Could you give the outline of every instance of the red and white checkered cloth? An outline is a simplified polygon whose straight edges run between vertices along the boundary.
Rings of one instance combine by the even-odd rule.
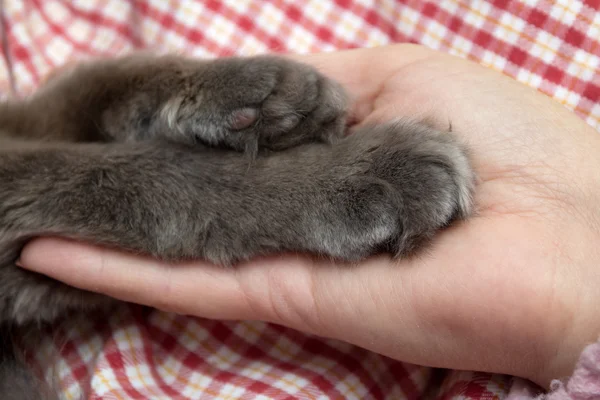
[[[249,55],[271,51],[311,52],[382,45],[407,40],[476,60],[545,92],[600,130],[600,0],[511,1],[455,0],[424,1],[420,0],[203,0],[199,1],[133,0],[4,0],[2,41],[4,58],[0,70],[0,96],[29,94],[50,70],[68,61],[89,55],[120,54],[142,47],[208,57],[235,54]],[[350,345],[309,336],[288,329],[257,322],[226,323],[183,317],[126,305],[108,320],[84,320],[64,335],[69,338],[54,365],[67,398],[124,399],[419,399],[434,385],[440,386],[433,399],[504,399],[513,381],[510,377],[477,373],[440,371],[399,363]],[[38,353],[38,359],[52,352],[51,340]]]

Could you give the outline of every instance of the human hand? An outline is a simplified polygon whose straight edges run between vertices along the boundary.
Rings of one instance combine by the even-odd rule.
[[[600,250],[596,244],[600,238],[600,182],[597,176],[600,169],[600,135],[551,99],[495,72],[466,61],[411,45],[396,45],[382,48],[293,57],[314,65],[346,86],[354,98],[356,120],[361,123],[406,116],[426,118],[446,130],[450,121],[454,132],[471,148],[479,182],[476,195],[478,215],[439,234],[423,256],[408,260],[394,261],[383,255],[349,268],[300,256],[281,256],[250,262],[233,269],[223,269],[200,262],[174,266],[135,256],[53,238],[36,239],[25,248],[20,261],[26,267],[70,284],[125,300],[180,313],[219,319],[259,319],[332,338],[344,340],[402,361],[429,366],[506,373],[531,379],[544,386],[552,379],[569,375],[582,348],[600,335],[600,289]]]

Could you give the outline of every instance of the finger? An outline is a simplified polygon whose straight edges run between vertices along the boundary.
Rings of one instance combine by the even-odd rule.
[[[385,257],[369,261],[351,270],[330,262],[316,262],[307,257],[295,256],[265,258],[240,265],[235,269],[228,269],[201,262],[187,263],[174,265],[135,255],[58,238],[39,238],[28,243],[21,253],[20,264],[23,268],[40,273],[78,288],[104,294],[114,298],[177,313],[217,319],[250,319],[270,321],[302,330],[334,337],[338,336],[337,327],[346,325],[349,320],[355,320],[353,314],[356,310],[349,296],[372,298],[364,283],[370,280],[369,275],[375,271],[375,276],[385,275],[390,264]],[[361,308],[369,316],[365,321],[376,315],[369,310],[372,305],[369,301],[361,302]],[[362,279],[353,279],[364,274]]]
[[[307,257],[293,256],[262,259],[240,265],[235,269],[227,269],[200,262],[173,265],[143,257],[62,239],[42,238],[30,242],[21,253],[21,265],[25,268],[48,276],[75,287],[104,294],[122,300],[178,313],[217,319],[247,319],[266,320],[324,336],[340,338],[385,353],[385,344],[376,341],[371,343],[373,336],[390,329],[397,330],[396,339],[413,344],[421,338],[422,333],[415,332],[415,327],[423,327],[422,315],[415,303],[415,295],[419,294],[411,288],[412,282],[430,282],[429,276],[419,276],[432,259],[393,261],[383,255],[353,266],[324,261],[317,262]],[[436,268],[430,272],[432,278],[451,268],[440,267],[440,259],[433,260]],[[389,318],[390,307],[395,304],[397,309],[393,311],[400,325],[394,325]],[[361,329],[351,329],[357,322],[361,324]],[[458,259],[456,254],[441,259]],[[455,245],[450,251],[461,251]]]
[[[247,303],[238,287],[234,271],[204,263],[172,265],[147,258],[57,238],[41,238],[33,241],[26,246],[21,253],[20,264],[25,268],[48,276],[75,287],[104,294],[122,300],[183,314],[191,314],[208,318],[229,319],[240,319],[249,314]]]

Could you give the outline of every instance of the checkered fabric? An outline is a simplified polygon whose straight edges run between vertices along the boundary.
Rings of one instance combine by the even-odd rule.
[[[472,59],[503,72],[550,95],[585,119],[591,125],[600,129],[600,0],[511,1],[453,0],[426,1],[418,0],[223,0],[179,1],[171,0],[4,0],[2,15],[2,66],[0,70],[0,95],[21,96],[31,92],[53,68],[80,57],[126,53],[136,48],[150,48],[160,51],[177,51],[192,55],[210,57],[234,54],[248,55],[273,51],[311,52],[384,45],[393,42],[410,41]],[[52,359],[55,372],[68,398],[120,399],[419,399],[436,385],[435,399],[504,399],[513,381],[510,377],[455,371],[438,371],[397,362],[346,344],[317,338],[272,325],[255,322],[226,323],[183,317],[126,305],[108,320],[86,318],[59,335],[68,339],[58,349],[50,339],[40,350],[38,359]]]

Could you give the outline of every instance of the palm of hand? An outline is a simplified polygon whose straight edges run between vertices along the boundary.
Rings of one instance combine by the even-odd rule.
[[[593,294],[578,290],[581,282],[598,278],[597,268],[588,260],[597,250],[583,245],[595,242],[583,237],[600,237],[595,224],[600,218],[592,209],[600,193],[582,193],[581,188],[593,188],[595,154],[600,148],[597,134],[558,104],[511,80],[481,67],[418,48],[409,48],[406,63],[388,74],[376,91],[359,93],[359,99],[368,99],[358,107],[359,119],[364,121],[395,118],[399,115],[427,118],[444,130],[451,121],[452,128],[472,149],[479,182],[476,201],[479,214],[471,220],[440,235],[428,254],[419,259],[393,265],[381,259],[355,269],[327,271],[321,267],[312,270],[313,277],[301,279],[319,287],[320,282],[334,282],[325,274],[335,274],[347,286],[312,302],[316,313],[326,314],[317,319],[317,332],[351,341],[399,359],[427,365],[510,373],[532,379],[543,384],[567,371],[579,351],[580,331],[590,331],[588,325],[595,308]],[[343,298],[349,299],[345,316],[339,309]],[[573,276],[570,268],[574,265],[588,265]],[[363,320],[370,329],[356,329],[355,323]],[[302,302],[302,298],[288,297],[288,303]],[[311,309],[308,305],[296,306],[291,309]],[[302,292],[289,287],[286,293]],[[298,327],[301,321],[292,321],[290,325]],[[327,291],[312,288],[313,294]]]

